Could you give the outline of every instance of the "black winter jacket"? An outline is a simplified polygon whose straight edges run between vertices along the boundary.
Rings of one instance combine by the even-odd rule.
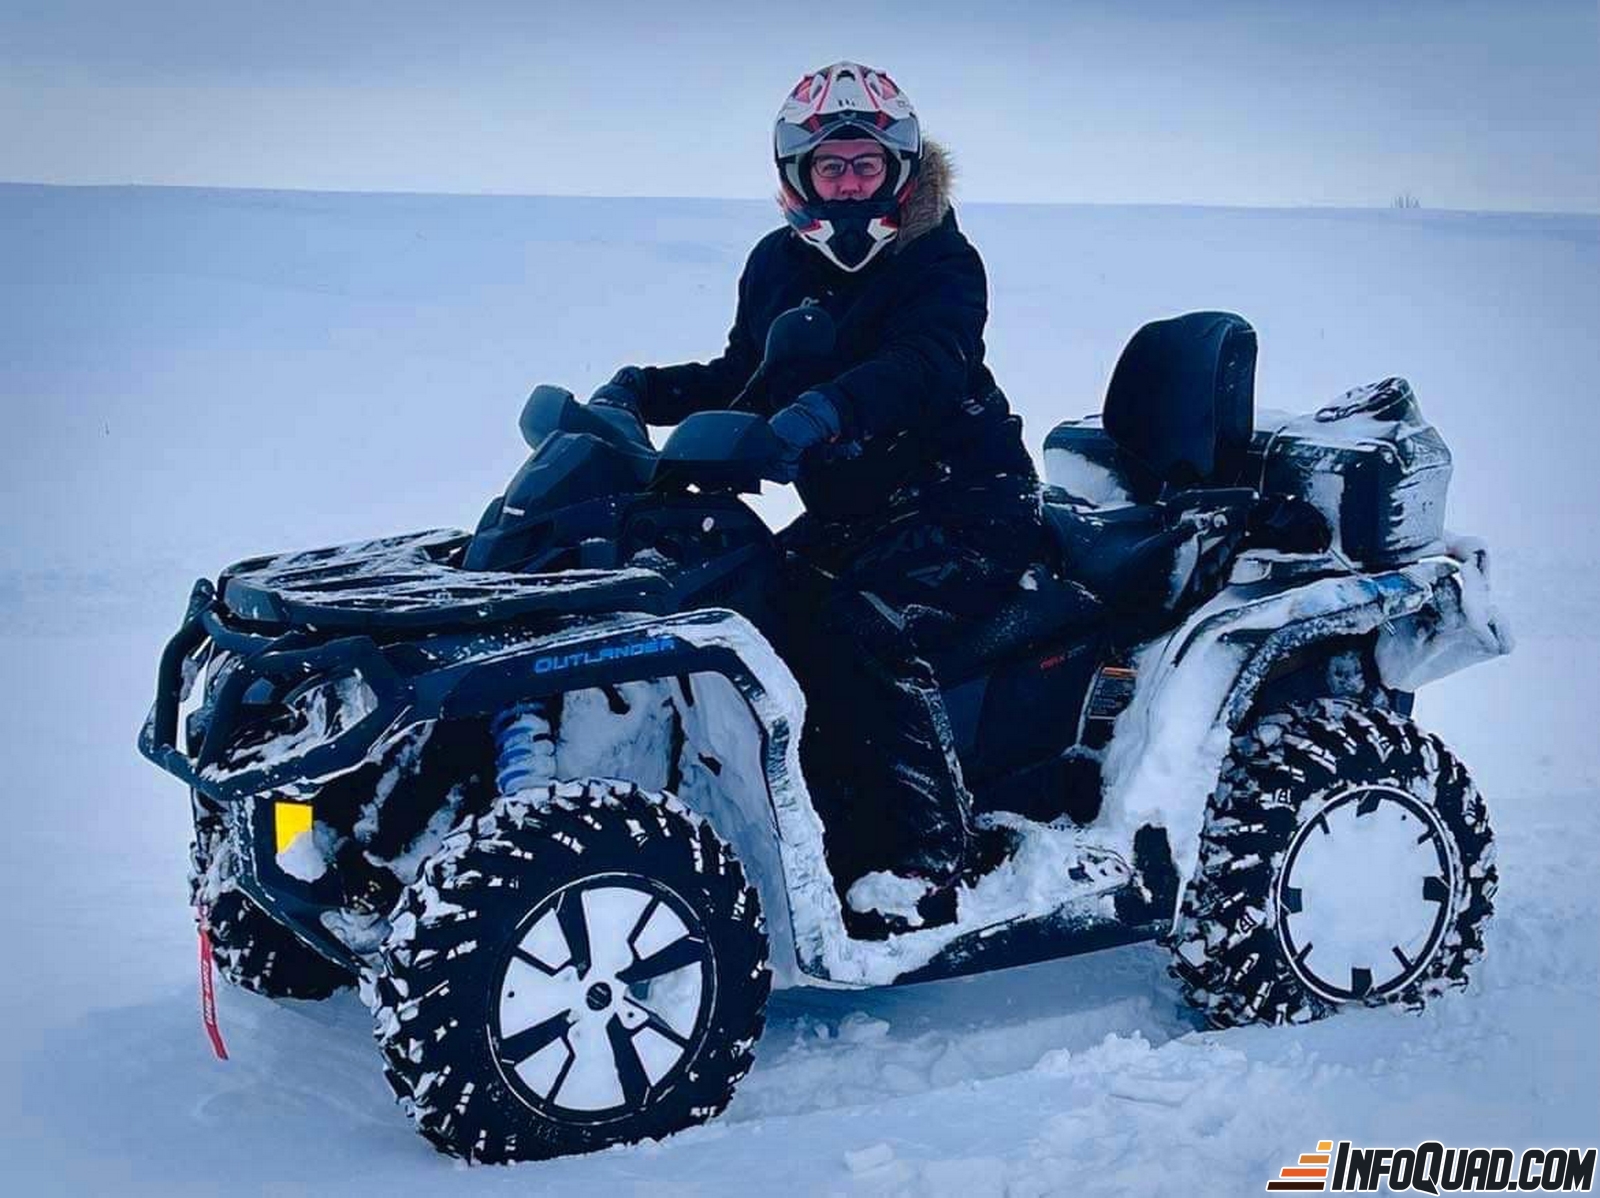
[[[810,388],[826,394],[839,411],[850,457],[829,445],[805,458],[797,485],[809,511],[825,519],[852,519],[936,503],[938,496],[972,488],[998,477],[1032,482],[1035,475],[1015,417],[984,362],[983,330],[988,314],[984,265],[945,204],[928,230],[898,243],[858,273],[841,272],[786,227],[768,234],[754,247],[739,281],[737,313],[723,354],[709,362],[645,368],[641,409],[648,424],[674,424],[693,412],[725,408],[738,396],[758,366],[769,326],[778,314],[811,299],[827,310],[837,326],[836,352],[827,360],[794,363],[757,386],[741,407],[769,416]]]

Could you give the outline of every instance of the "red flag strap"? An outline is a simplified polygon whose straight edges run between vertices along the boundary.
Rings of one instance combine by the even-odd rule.
[[[209,932],[208,911],[202,907],[199,912],[199,974],[201,1011],[203,1024],[215,1055],[220,1060],[228,1060],[228,1054],[218,1025],[213,984],[214,961],[213,950]]]

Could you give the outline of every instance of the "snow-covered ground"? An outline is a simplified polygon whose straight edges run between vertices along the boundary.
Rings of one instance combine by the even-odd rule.
[[[543,379],[586,391],[619,364],[711,353],[728,324],[738,264],[774,214],[760,203],[323,195],[0,186],[0,498],[0,706],[6,767],[0,901],[8,915],[0,983],[0,1171],[13,1193],[389,1193],[616,1192],[1115,1193],[1251,1193],[1317,1139],[1470,1145],[1593,1144],[1600,1139],[1599,745],[1593,728],[1600,673],[1600,470],[1600,218],[1378,211],[971,206],[962,218],[987,258],[994,295],[989,358],[1039,445],[1054,420],[1094,409],[1118,350],[1141,321],[1201,306],[1240,310],[1261,332],[1260,403],[1310,409],[1357,383],[1404,373],[1457,454],[1451,525],[1491,541],[1497,592],[1520,637],[1517,653],[1426,690],[1418,710],[1476,769],[1501,835],[1499,911],[1477,985],[1420,1017],[1364,1012],[1298,1030],[1197,1031],[1152,946],[892,992],[779,994],[756,1067],[724,1119],[663,1144],[543,1165],[470,1171],[431,1152],[391,1103],[358,1002],[281,1006],[232,991],[219,995],[232,1061],[212,1061],[196,1017],[193,935],[183,898],[186,808],[181,789],[133,751],[158,656],[194,577],[244,555],[473,519],[522,457],[514,420],[526,390]]]

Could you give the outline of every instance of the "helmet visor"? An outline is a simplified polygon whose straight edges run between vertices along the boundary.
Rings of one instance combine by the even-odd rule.
[[[863,114],[832,114],[814,119],[815,128],[780,120],[776,125],[774,140],[777,157],[784,159],[807,153],[825,140],[845,132],[858,132],[862,138],[869,138],[898,153],[915,154],[920,151],[920,130],[915,118],[893,120],[880,127],[871,116]]]

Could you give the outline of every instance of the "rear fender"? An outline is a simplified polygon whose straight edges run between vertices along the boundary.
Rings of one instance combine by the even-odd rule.
[[[1130,839],[1144,824],[1165,828],[1179,878],[1179,901],[1195,869],[1206,808],[1234,737],[1247,724],[1262,687],[1280,664],[1325,642],[1334,650],[1357,640],[1370,644],[1381,683],[1404,692],[1472,663],[1509,652],[1512,642],[1504,620],[1494,609],[1487,589],[1487,555],[1480,544],[1465,541],[1450,545],[1446,553],[1378,572],[1343,574],[1281,587],[1233,586],[1216,595],[1169,636],[1150,644],[1140,653],[1135,696],[1117,721],[1104,764],[1104,798],[1100,826],[1116,839]]]

